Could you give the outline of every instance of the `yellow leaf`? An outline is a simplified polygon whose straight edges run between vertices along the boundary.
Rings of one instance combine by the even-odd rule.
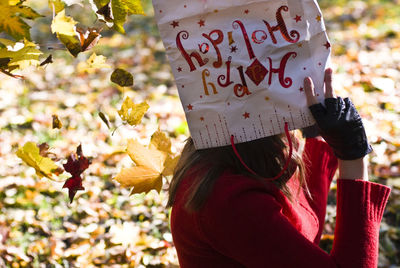
[[[75,22],[73,18],[65,15],[65,10],[62,10],[55,16],[52,22],[51,27],[52,33],[56,33],[62,35],[70,36],[74,36],[76,35],[75,26],[78,22]]]
[[[158,130],[152,135],[149,147],[152,148],[154,148],[160,151],[167,153],[171,153],[171,142],[169,138],[167,137],[165,133]]]
[[[53,172],[60,168],[49,158],[40,156],[40,151],[36,144],[32,142],[27,142],[24,146],[19,148],[16,154],[20,158],[28,165],[36,170],[36,174],[41,178],[46,177],[52,180]]]
[[[56,14],[63,10],[64,10],[65,6],[63,2],[60,0],[49,0],[48,3],[50,9],[53,10],[54,8],[54,11]]]
[[[128,97],[127,96],[118,112],[118,113],[122,119],[122,120],[126,121],[129,125],[135,125],[139,124],[147,110],[149,109],[149,105],[145,102],[138,104],[134,104],[132,100]]]
[[[20,69],[24,69],[27,67],[32,66],[36,66],[40,64],[39,60],[39,56],[43,53],[41,51],[36,48],[36,44],[25,39],[24,42],[24,47],[21,49],[12,53],[11,61],[9,62],[9,66],[13,66]]]
[[[134,187],[132,190],[131,194],[139,193],[143,193],[143,192],[147,193],[153,189],[160,191],[162,187],[162,177],[159,173],[155,172],[150,169],[146,167],[134,167],[127,169],[123,169],[115,178],[123,187],[128,188]]]
[[[146,193],[153,189],[160,191],[162,187],[162,177],[171,175],[179,158],[180,157],[173,157],[170,153],[170,142],[166,136],[159,131],[157,131],[152,137],[150,145],[146,147],[137,141],[132,139],[128,141],[127,151],[130,157],[136,166],[128,169],[124,169],[114,178],[124,187],[133,187],[131,194],[146,192]]]
[[[163,176],[169,176],[173,175],[176,165],[177,165],[180,158],[180,156],[177,156],[173,158],[170,156],[168,156],[164,164],[164,169],[162,173]]]
[[[138,166],[144,166],[148,167],[159,174],[163,171],[164,163],[167,157],[167,154],[158,150],[154,148],[149,148],[144,146],[135,140],[131,139],[132,140],[128,140],[128,144],[127,151],[130,157],[134,163]]]
[[[126,4],[128,13],[130,14],[134,14],[145,15],[142,5],[140,0],[122,0],[122,2],[124,2]]]
[[[5,41],[3,38],[0,42],[4,44],[7,44],[7,48],[0,48],[0,58],[9,58],[10,60],[8,63],[8,69],[12,70],[15,69],[23,69],[29,66],[36,66],[40,64],[39,57],[42,53],[41,51],[37,49],[36,44],[25,39],[23,45],[23,47],[15,51],[13,47],[16,47],[22,45],[22,43],[14,43]]]
[[[94,69],[103,68],[111,68],[111,66],[107,64],[106,63],[106,57],[101,55],[96,55],[94,52],[87,61],[86,61],[90,69],[91,68],[96,68]]]
[[[20,18],[30,19],[34,19],[41,16],[29,7],[23,5],[19,5],[20,1],[13,1],[15,0],[6,1],[2,0],[0,3],[0,32],[6,32],[18,41],[24,38],[30,39],[30,31],[29,33],[30,26]]]

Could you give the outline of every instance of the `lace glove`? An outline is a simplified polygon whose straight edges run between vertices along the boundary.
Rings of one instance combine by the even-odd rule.
[[[344,160],[353,160],[361,158],[373,151],[368,142],[362,120],[355,107],[349,98],[343,99],[338,97],[336,98],[325,98],[325,107],[320,103],[312,105],[309,108],[317,123],[320,134],[331,147],[338,158]]]

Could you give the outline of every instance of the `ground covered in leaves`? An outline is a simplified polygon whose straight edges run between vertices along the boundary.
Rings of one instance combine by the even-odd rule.
[[[153,191],[146,195],[142,194],[129,196],[129,190],[122,188],[113,178],[125,167],[131,167],[132,163],[125,151],[128,139],[135,138],[147,143],[158,127],[172,138],[172,152],[181,150],[188,132],[174,82],[152,15],[150,3],[145,1],[147,17],[131,17],[126,36],[106,34],[93,51],[107,57],[107,64],[113,68],[89,69],[86,62],[92,52],[81,53],[76,60],[59,48],[56,39],[50,35],[49,23],[44,17],[41,28],[31,33],[48,47],[55,60],[40,70],[27,70],[22,73],[27,79],[19,80],[0,74],[0,267],[179,267],[168,224],[169,211],[165,209],[167,180],[160,194]],[[352,97],[365,121],[369,138],[374,147],[370,160],[372,180],[391,186],[392,193],[381,227],[379,267],[400,267],[400,261],[400,178],[400,9],[398,1],[321,1],[334,51],[333,66],[336,74],[334,82],[339,95]],[[86,190],[77,192],[74,201],[70,204],[67,189],[62,190],[63,183],[37,178],[33,169],[24,165],[16,155],[17,148],[30,141],[37,143],[48,142],[51,152],[65,159],[81,144],[83,153],[92,163],[84,173],[83,185]],[[123,125],[117,111],[127,95],[137,103],[146,100],[150,107],[141,124],[135,127]],[[328,251],[331,246],[335,221],[335,188],[333,184],[328,206],[327,221],[321,246]],[[123,68],[134,74],[135,86],[122,88],[110,82],[110,75],[114,68]],[[60,129],[52,129],[52,115],[57,115],[64,126]],[[100,119],[100,112],[109,118],[111,129]],[[77,6],[76,17],[82,14]],[[82,18],[89,23],[92,18]]]

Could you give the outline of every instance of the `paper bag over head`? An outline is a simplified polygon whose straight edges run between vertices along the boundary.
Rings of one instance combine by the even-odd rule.
[[[331,49],[320,10],[316,0],[221,0],[217,1],[205,0],[153,0],[155,15],[176,82],[191,134],[196,148],[201,149],[229,145],[231,135],[235,136],[235,144],[283,133],[285,121],[289,124],[290,129],[297,129],[313,125],[314,121],[307,107],[303,85],[304,77],[311,76],[315,84],[317,96],[322,100],[324,73],[330,54]]]

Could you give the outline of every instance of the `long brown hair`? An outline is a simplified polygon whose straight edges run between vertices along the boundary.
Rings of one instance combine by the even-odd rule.
[[[188,211],[197,211],[203,206],[212,190],[214,183],[225,170],[229,170],[235,174],[239,174],[247,176],[263,182],[267,178],[272,178],[281,172],[288,156],[287,149],[282,135],[277,135],[238,144],[237,143],[236,147],[240,155],[249,168],[260,176],[254,176],[243,166],[238,158],[235,154],[231,146],[227,146],[215,148],[196,150],[192,139],[189,137],[183,149],[182,154],[169,187],[169,196],[167,207],[173,206],[175,198],[179,185],[189,172],[197,175],[189,178],[194,180],[187,196],[185,207]],[[292,201],[292,194],[286,184],[295,172],[298,172],[299,185],[307,190],[304,172],[305,168],[302,160],[299,154],[294,150],[289,166],[282,176],[272,182]],[[299,145],[295,143],[295,148]]]

